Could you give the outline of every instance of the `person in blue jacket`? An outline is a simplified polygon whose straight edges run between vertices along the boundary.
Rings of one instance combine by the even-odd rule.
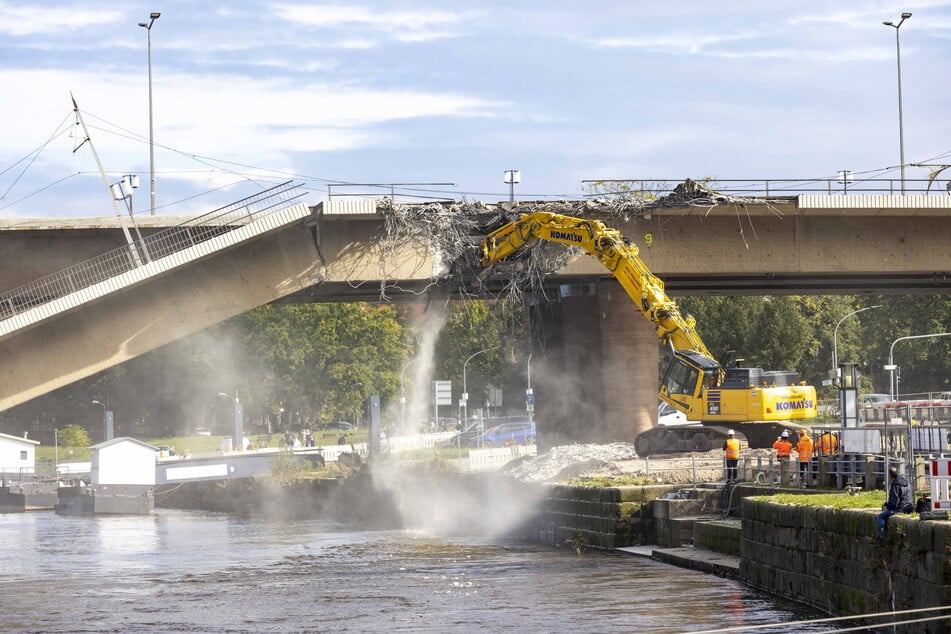
[[[909,482],[904,476],[899,474],[897,467],[891,466],[888,471],[890,482],[887,499],[878,518],[878,535],[881,540],[884,536],[888,518],[895,513],[910,513],[914,510],[914,506],[911,488]]]

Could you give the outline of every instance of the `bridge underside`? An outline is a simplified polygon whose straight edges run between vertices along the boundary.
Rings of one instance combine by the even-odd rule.
[[[427,301],[429,292],[444,297],[448,289],[437,279],[441,264],[428,244],[404,245],[397,254],[379,246],[382,223],[379,217],[339,218],[319,215],[317,238],[301,223],[109,298],[85,305],[65,318],[52,320],[4,342],[4,366],[0,376],[0,411],[97,372],[266,303],[278,301]],[[837,215],[814,210],[805,215],[790,207],[781,214],[747,208],[705,213],[692,208],[664,210],[611,224],[640,247],[642,260],[664,281],[670,296],[714,295],[877,293],[951,293],[950,215]],[[631,302],[595,259],[580,254],[547,282],[553,290],[560,285],[591,281],[596,293],[567,297],[559,304],[545,307],[537,317],[547,337],[536,343],[534,360],[548,367],[536,390],[542,444],[547,424],[553,440],[628,441],[656,417],[657,340],[645,319],[631,310]],[[60,235],[51,245],[21,244],[24,232],[0,231],[0,291],[49,273],[49,262],[61,259],[77,236]],[[41,240],[43,231],[34,231],[30,239]],[[578,389],[566,391],[564,380]],[[15,248],[5,248],[11,238]]]
[[[868,274],[862,275],[838,273],[815,274],[685,275],[668,275],[663,278],[667,292],[673,297],[696,296],[803,295],[854,295],[869,294],[892,295],[939,294],[951,292],[951,274],[933,272],[914,274]],[[279,299],[276,303],[286,303],[380,301],[383,294],[391,302],[417,302],[433,286],[431,281],[397,280],[392,287],[381,290],[379,283],[358,285],[328,282],[312,286]],[[613,279],[609,277],[594,275],[553,275],[546,287],[553,294],[561,284]],[[502,285],[488,285],[489,297],[497,296],[505,290]]]

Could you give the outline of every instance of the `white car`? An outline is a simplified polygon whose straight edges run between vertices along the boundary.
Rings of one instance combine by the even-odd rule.
[[[872,393],[866,394],[859,397],[860,402],[862,407],[882,407],[886,404],[892,401],[891,396],[887,394]]]
[[[698,421],[689,421],[686,415],[665,402],[660,402],[658,408],[658,425],[663,426],[688,425],[698,424]]]

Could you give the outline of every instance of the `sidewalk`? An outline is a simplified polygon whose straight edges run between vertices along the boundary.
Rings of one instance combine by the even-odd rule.
[[[740,561],[738,557],[709,550],[690,547],[668,548],[661,548],[649,545],[645,546],[622,547],[614,550],[631,555],[650,558],[665,563],[733,579],[738,578]]]

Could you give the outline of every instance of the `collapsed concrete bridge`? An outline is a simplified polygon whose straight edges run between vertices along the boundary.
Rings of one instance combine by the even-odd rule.
[[[116,219],[19,220],[0,225],[0,344],[5,362],[0,377],[0,412],[251,309],[275,301],[422,301],[448,293],[446,257],[425,234],[387,237],[385,210],[389,203],[370,200],[333,200],[310,207],[294,199],[279,209],[241,219],[239,213],[209,223],[217,227],[201,245],[184,245],[169,262],[146,257],[117,285],[103,279],[94,289],[66,287],[62,297],[23,299],[34,281],[106,252],[127,249]],[[740,204],[672,205],[611,214],[612,207],[589,203],[519,203],[514,211],[546,205],[603,218],[640,246],[642,260],[666,283],[669,294],[944,293],[951,291],[951,260],[946,237],[951,234],[951,196],[836,196],[810,195]],[[537,304],[543,339],[536,342],[536,398],[541,437],[571,436],[580,441],[628,440],[655,420],[658,352],[656,336],[617,284],[593,258],[573,254],[547,281],[550,301]],[[145,240],[164,240],[164,232],[190,218],[152,217],[136,220]],[[582,439],[573,425],[568,420],[588,420]],[[510,203],[482,206],[487,213],[508,208]],[[450,214],[465,205],[441,205]]]

